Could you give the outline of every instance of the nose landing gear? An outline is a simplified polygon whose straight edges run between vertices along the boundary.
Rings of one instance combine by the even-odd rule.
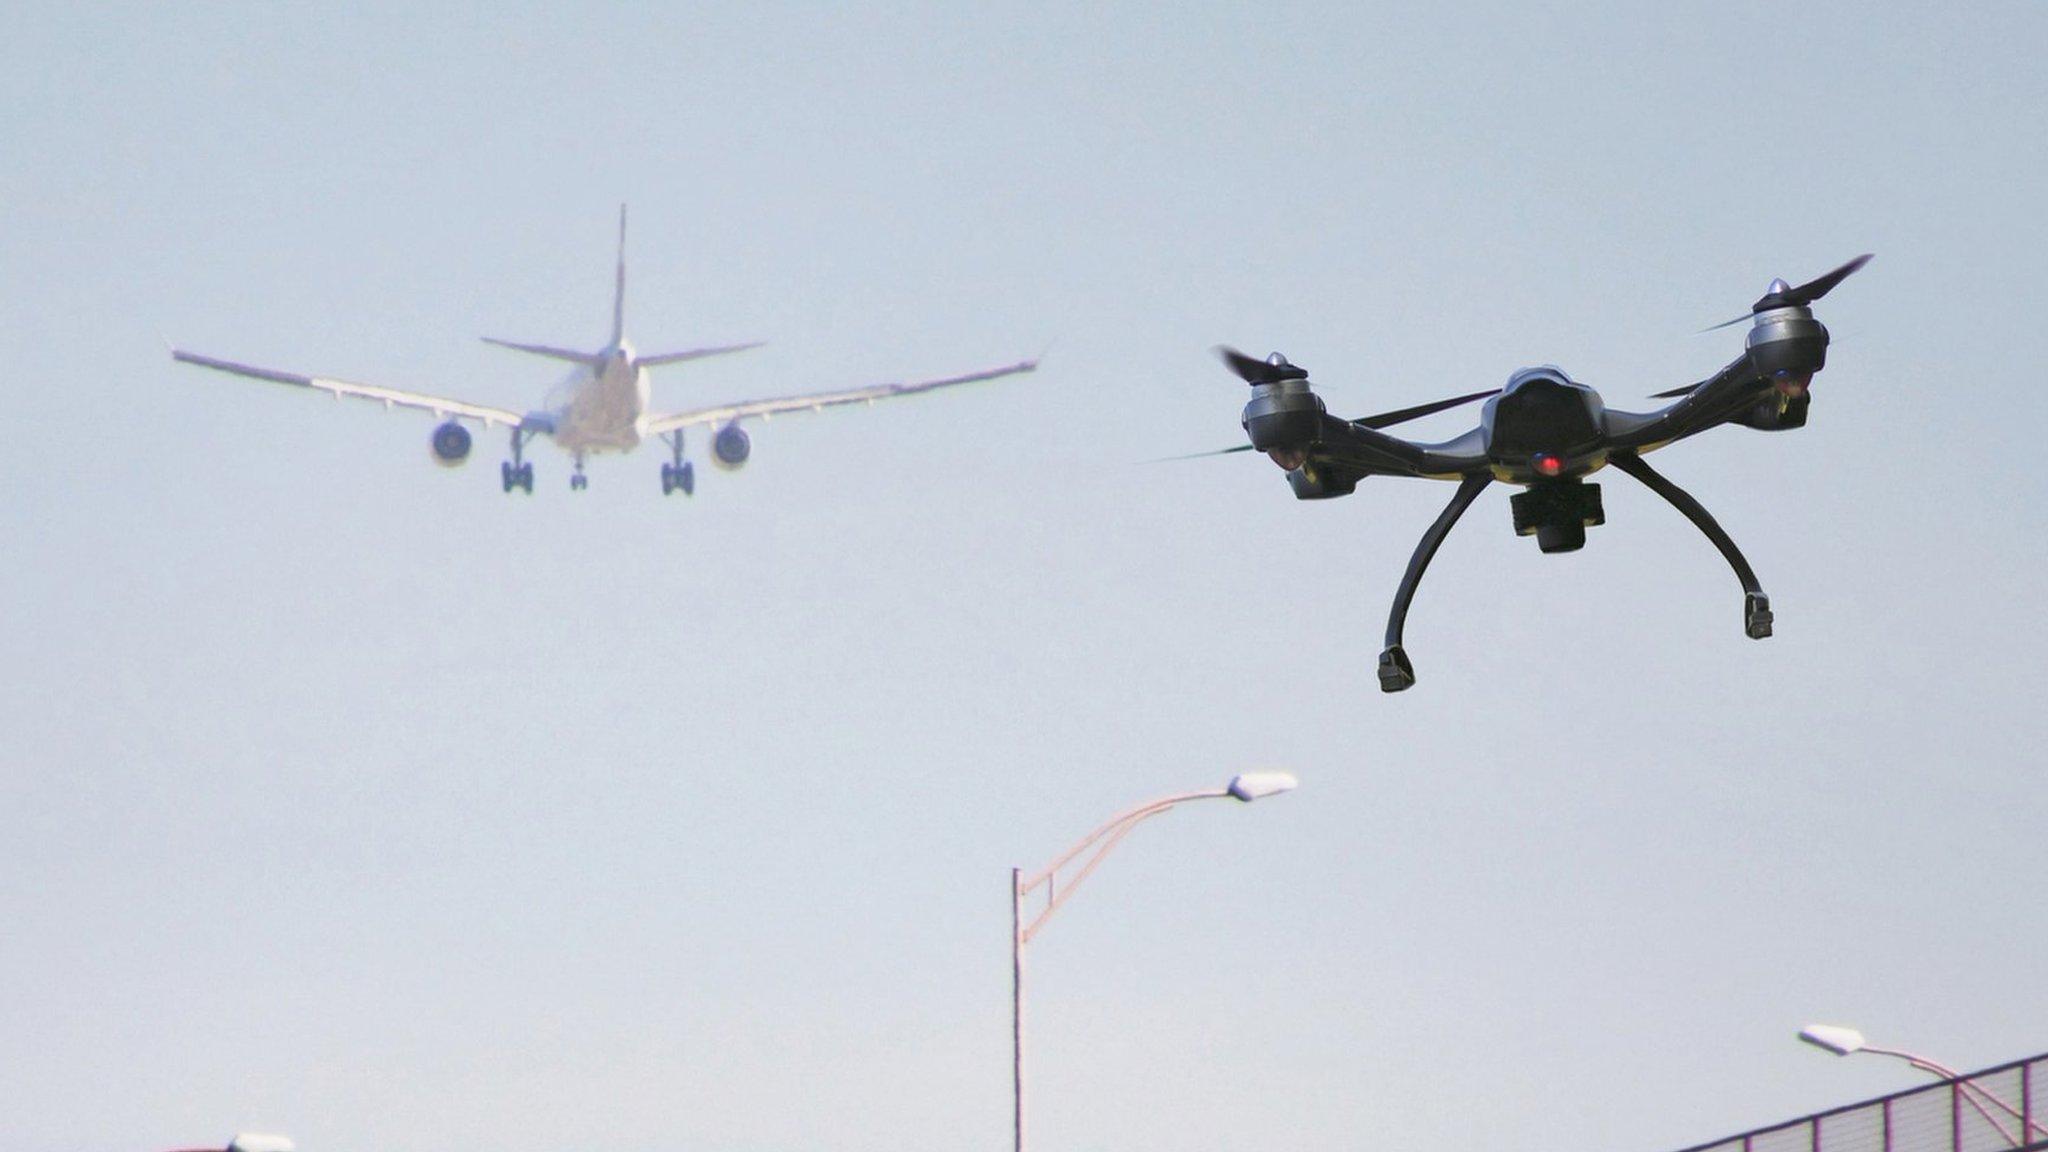
[[[580,491],[588,488],[588,480],[584,473],[585,459],[581,452],[575,454],[573,465],[574,469],[570,482],[571,491]]]

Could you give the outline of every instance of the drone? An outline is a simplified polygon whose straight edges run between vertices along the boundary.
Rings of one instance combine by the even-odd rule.
[[[1644,457],[1653,450],[1727,423],[1772,432],[1802,427],[1807,421],[1812,377],[1823,368],[1830,336],[1810,307],[1872,258],[1867,253],[1797,288],[1775,278],[1749,313],[1708,330],[1751,321],[1743,354],[1706,380],[1654,395],[1672,404],[1651,413],[1607,409],[1597,391],[1552,365],[1521,369],[1503,387],[1355,420],[1332,417],[1312,388],[1306,371],[1276,352],[1262,362],[1225,345],[1216,349],[1229,369],[1253,388],[1241,421],[1251,443],[1207,455],[1262,451],[1283,469],[1297,499],[1314,500],[1350,495],[1368,475],[1404,476],[1457,481],[1457,491],[1416,546],[1395,595],[1376,672],[1383,692],[1402,692],[1417,681],[1402,641],[1405,620],[1421,578],[1445,537],[1483,490],[1496,481],[1521,486],[1511,501],[1515,532],[1535,536],[1542,553],[1569,552],[1584,547],[1587,528],[1605,522],[1599,488],[1585,477],[1611,464],[1668,501],[1714,543],[1744,587],[1744,633],[1754,640],[1772,635],[1771,603],[1741,550],[1699,502],[1651,467]],[[1478,427],[1446,442],[1425,444],[1402,440],[1382,428],[1483,399]]]

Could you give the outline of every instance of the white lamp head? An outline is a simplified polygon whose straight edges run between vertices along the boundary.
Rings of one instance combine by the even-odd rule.
[[[1822,1024],[1813,1024],[1805,1027],[1797,1034],[1800,1040],[1835,1054],[1845,1056],[1862,1050],[1866,1044],[1864,1035],[1854,1028]]]
[[[1299,785],[1297,779],[1290,773],[1273,771],[1240,774],[1232,779],[1227,788],[1228,795],[1243,802],[1292,791]]]

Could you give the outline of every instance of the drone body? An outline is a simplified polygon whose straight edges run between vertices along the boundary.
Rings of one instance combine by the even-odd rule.
[[[1605,521],[1598,488],[1584,478],[1609,464],[1639,480],[1676,507],[1717,546],[1743,584],[1745,633],[1756,640],[1770,636],[1773,622],[1768,599],[1740,550],[1698,502],[1649,466],[1642,456],[1666,444],[1727,423],[1770,432],[1804,426],[1810,405],[1809,384],[1824,366],[1829,334],[1809,306],[1870,258],[1866,255],[1796,289],[1777,279],[1753,308],[1744,353],[1706,381],[1657,394],[1674,402],[1652,413],[1609,410],[1597,392],[1549,366],[1519,370],[1499,391],[1477,393],[1354,421],[1330,416],[1302,370],[1277,353],[1261,362],[1228,348],[1219,349],[1229,367],[1253,388],[1242,422],[1251,443],[1231,451],[1259,450],[1284,468],[1297,499],[1321,499],[1349,495],[1367,475],[1395,475],[1459,481],[1458,491],[1418,544],[1395,596],[1377,673],[1386,692],[1404,691],[1416,681],[1401,641],[1405,617],[1420,579],[1443,538],[1480,493],[1495,480],[1523,487],[1512,499],[1515,530],[1536,537],[1542,552],[1572,551],[1584,546],[1587,528]],[[1479,426],[1454,439],[1434,444],[1413,443],[1380,431],[1392,424],[1483,398]]]

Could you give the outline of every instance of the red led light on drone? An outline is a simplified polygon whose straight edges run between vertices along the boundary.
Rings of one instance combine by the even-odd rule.
[[[1564,465],[1562,458],[1554,454],[1548,453],[1539,453],[1533,459],[1533,465],[1536,472],[1546,477],[1556,477],[1562,472]]]

